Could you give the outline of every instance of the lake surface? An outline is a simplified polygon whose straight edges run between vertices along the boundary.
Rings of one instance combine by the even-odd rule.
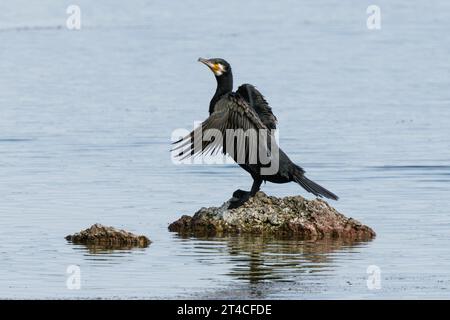
[[[230,298],[340,299],[345,298],[450,298],[450,2],[446,1],[376,1],[381,9],[381,30],[367,30],[366,23],[368,1],[326,1],[220,1],[170,1],[75,1],[81,8],[82,25],[79,31],[66,29],[66,9],[73,1],[46,0],[31,4],[26,0],[1,1],[0,12],[0,298]],[[360,243],[312,242],[241,237],[200,239],[180,237],[167,231],[168,224],[183,214],[192,214],[202,206],[221,205],[237,188],[248,189],[252,179],[236,165],[173,165],[169,151],[172,131],[178,128],[192,129],[194,121],[204,120],[216,84],[210,72],[195,60],[200,56],[225,58],[233,65],[236,86],[247,81],[257,86],[266,96],[279,120],[280,145],[291,159],[306,169],[309,177],[341,196],[339,201],[330,203],[338,210],[372,227],[378,234],[373,241]],[[153,242],[147,249],[98,251],[67,243],[63,237],[98,222],[149,236]],[[269,183],[262,188],[268,194],[282,196],[299,194],[312,198],[296,184],[274,185]],[[66,284],[70,264],[81,267],[81,289],[69,290]],[[374,264],[381,272],[381,289],[369,290],[367,268]]]

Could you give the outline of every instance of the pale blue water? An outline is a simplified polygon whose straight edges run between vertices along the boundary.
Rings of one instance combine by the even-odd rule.
[[[75,1],[82,9],[82,30],[70,31],[65,28],[66,9],[73,1],[3,1],[0,5],[0,295],[4,298],[190,298],[446,298],[450,297],[450,28],[449,1],[377,1],[382,13],[382,30],[369,32],[366,27],[366,8],[372,1],[287,1],[283,2],[263,1],[132,1]],[[169,158],[170,135],[175,128],[191,128],[194,120],[204,120],[216,83],[206,68],[195,61],[200,56],[226,58],[233,66],[236,85],[246,82],[254,83],[266,96],[279,120],[281,147],[315,179],[340,196],[340,201],[332,206],[376,229],[376,240],[351,246],[333,243],[310,243],[253,238],[183,239],[167,231],[168,224],[183,214],[191,214],[201,207],[221,204],[237,188],[248,189],[252,179],[236,166],[174,166]],[[149,248],[97,254],[67,243],[63,237],[97,222],[148,235],[154,241]],[[262,190],[273,195],[307,195],[298,185],[265,185]],[[73,264],[81,267],[81,290],[66,289],[66,267]],[[368,290],[366,283],[368,265],[377,265],[381,270],[381,290]]]

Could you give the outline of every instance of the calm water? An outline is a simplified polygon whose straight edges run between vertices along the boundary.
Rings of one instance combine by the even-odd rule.
[[[377,2],[382,11],[382,30],[369,32],[366,27],[366,8],[372,1],[333,1],[273,2],[209,1],[97,1],[77,0],[82,12],[82,30],[70,31],[65,28],[66,7],[74,1],[2,1],[0,7],[0,298],[178,298],[450,298],[450,84],[450,1]],[[203,239],[182,238],[167,231],[168,224],[183,214],[191,214],[203,206],[220,205],[237,188],[248,189],[252,179],[237,166],[173,166],[168,150],[173,129],[192,128],[194,120],[204,120],[215,85],[211,72],[195,61],[199,56],[227,58],[233,66],[236,84],[252,82],[267,96],[279,120],[281,147],[313,178],[340,196],[334,207],[374,228],[378,238],[368,243],[307,242],[241,237]],[[63,237],[98,222],[147,235],[154,241],[148,249],[95,252],[66,242]],[[262,190],[272,195],[307,195],[298,185],[265,185]],[[81,290],[68,290],[66,285],[68,265],[81,266]],[[377,265],[381,270],[381,290],[368,290],[366,283],[368,265]]]

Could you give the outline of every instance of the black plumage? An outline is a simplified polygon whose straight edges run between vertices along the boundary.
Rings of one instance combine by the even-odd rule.
[[[198,60],[208,66],[216,76],[217,84],[217,89],[210,103],[209,110],[210,116],[198,127],[187,136],[176,142],[176,147],[172,150],[178,150],[178,156],[182,158],[194,157],[201,154],[213,154],[221,151],[232,156],[235,161],[252,176],[254,181],[250,191],[237,190],[233,193],[234,201],[230,204],[230,208],[238,207],[246,201],[258,191],[263,181],[278,183],[296,182],[309,192],[317,196],[338,200],[336,195],[304,176],[305,171],[299,166],[293,163],[289,158],[276,144],[273,138],[273,131],[277,126],[277,120],[265,98],[253,85],[244,84],[239,87],[236,92],[233,92],[233,79],[231,67],[224,59],[202,59]],[[274,161],[278,161],[278,169],[275,173],[265,174],[263,169],[272,166]],[[263,133],[252,137],[246,137],[244,133],[252,130]],[[251,146],[250,141],[254,141],[258,147],[257,152]],[[231,130],[239,133],[232,136],[226,134]],[[265,154],[269,159],[263,159]],[[218,140],[217,136],[223,138]]]

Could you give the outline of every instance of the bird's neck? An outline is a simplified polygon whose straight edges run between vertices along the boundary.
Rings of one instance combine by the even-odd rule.
[[[226,74],[219,77],[216,77],[217,83],[217,88],[215,93],[210,103],[209,112],[210,114],[214,112],[214,108],[217,102],[225,95],[231,92],[232,92],[233,86],[233,77],[231,71]]]

